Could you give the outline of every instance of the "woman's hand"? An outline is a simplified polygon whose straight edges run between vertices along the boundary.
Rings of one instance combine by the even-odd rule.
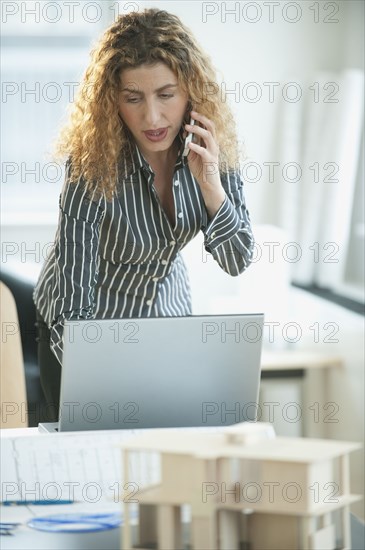
[[[194,111],[191,111],[191,117],[201,124],[201,126],[195,123],[192,127],[186,123],[185,128],[186,132],[190,132],[199,137],[199,144],[191,141],[188,146],[190,150],[187,158],[190,171],[199,184],[209,214],[212,218],[225,199],[225,193],[221,183],[219,171],[219,147],[216,141],[216,136],[214,123],[205,116]]]

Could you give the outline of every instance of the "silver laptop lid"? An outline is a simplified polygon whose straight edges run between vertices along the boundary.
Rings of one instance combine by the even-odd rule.
[[[135,429],[163,427],[188,427],[228,425],[243,421],[254,421],[256,417],[259,386],[263,325],[264,314],[246,314],[242,315],[219,315],[178,317],[67,321],[65,325],[60,404],[59,431],[107,429]]]

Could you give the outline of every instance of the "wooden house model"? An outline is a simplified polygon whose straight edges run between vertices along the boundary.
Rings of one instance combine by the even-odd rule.
[[[350,494],[349,481],[349,453],[361,447],[358,443],[313,439],[277,437],[266,423],[241,423],[209,433],[166,429],[156,430],[136,436],[122,444],[125,488],[136,481],[130,471],[130,453],[157,452],[159,457],[159,478],[157,483],[144,485],[137,483],[138,489],[134,494],[134,507],[136,500],[139,512],[138,541],[132,541],[132,519],[130,498],[123,498],[124,516],[122,548],[153,548],[168,550],[188,548],[195,550],[238,550],[242,549],[257,550],[292,550],[296,549],[329,550],[351,548],[350,533],[350,504],[362,497]],[[190,506],[190,533],[186,541],[181,510],[184,505]]]

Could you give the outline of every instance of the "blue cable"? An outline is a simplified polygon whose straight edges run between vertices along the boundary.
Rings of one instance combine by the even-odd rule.
[[[62,514],[40,517],[36,517],[28,521],[27,524],[31,528],[43,531],[54,532],[70,532],[75,533],[79,532],[102,531],[115,528],[120,526],[122,522],[122,517],[120,513],[78,514]]]

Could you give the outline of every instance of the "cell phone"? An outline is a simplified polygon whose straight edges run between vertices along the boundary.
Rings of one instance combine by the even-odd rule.
[[[192,140],[193,136],[193,132],[189,132],[185,140],[184,149],[182,156],[187,156],[190,150],[188,146],[188,145]],[[190,119],[190,125],[194,125],[195,123],[195,119],[191,118]]]

